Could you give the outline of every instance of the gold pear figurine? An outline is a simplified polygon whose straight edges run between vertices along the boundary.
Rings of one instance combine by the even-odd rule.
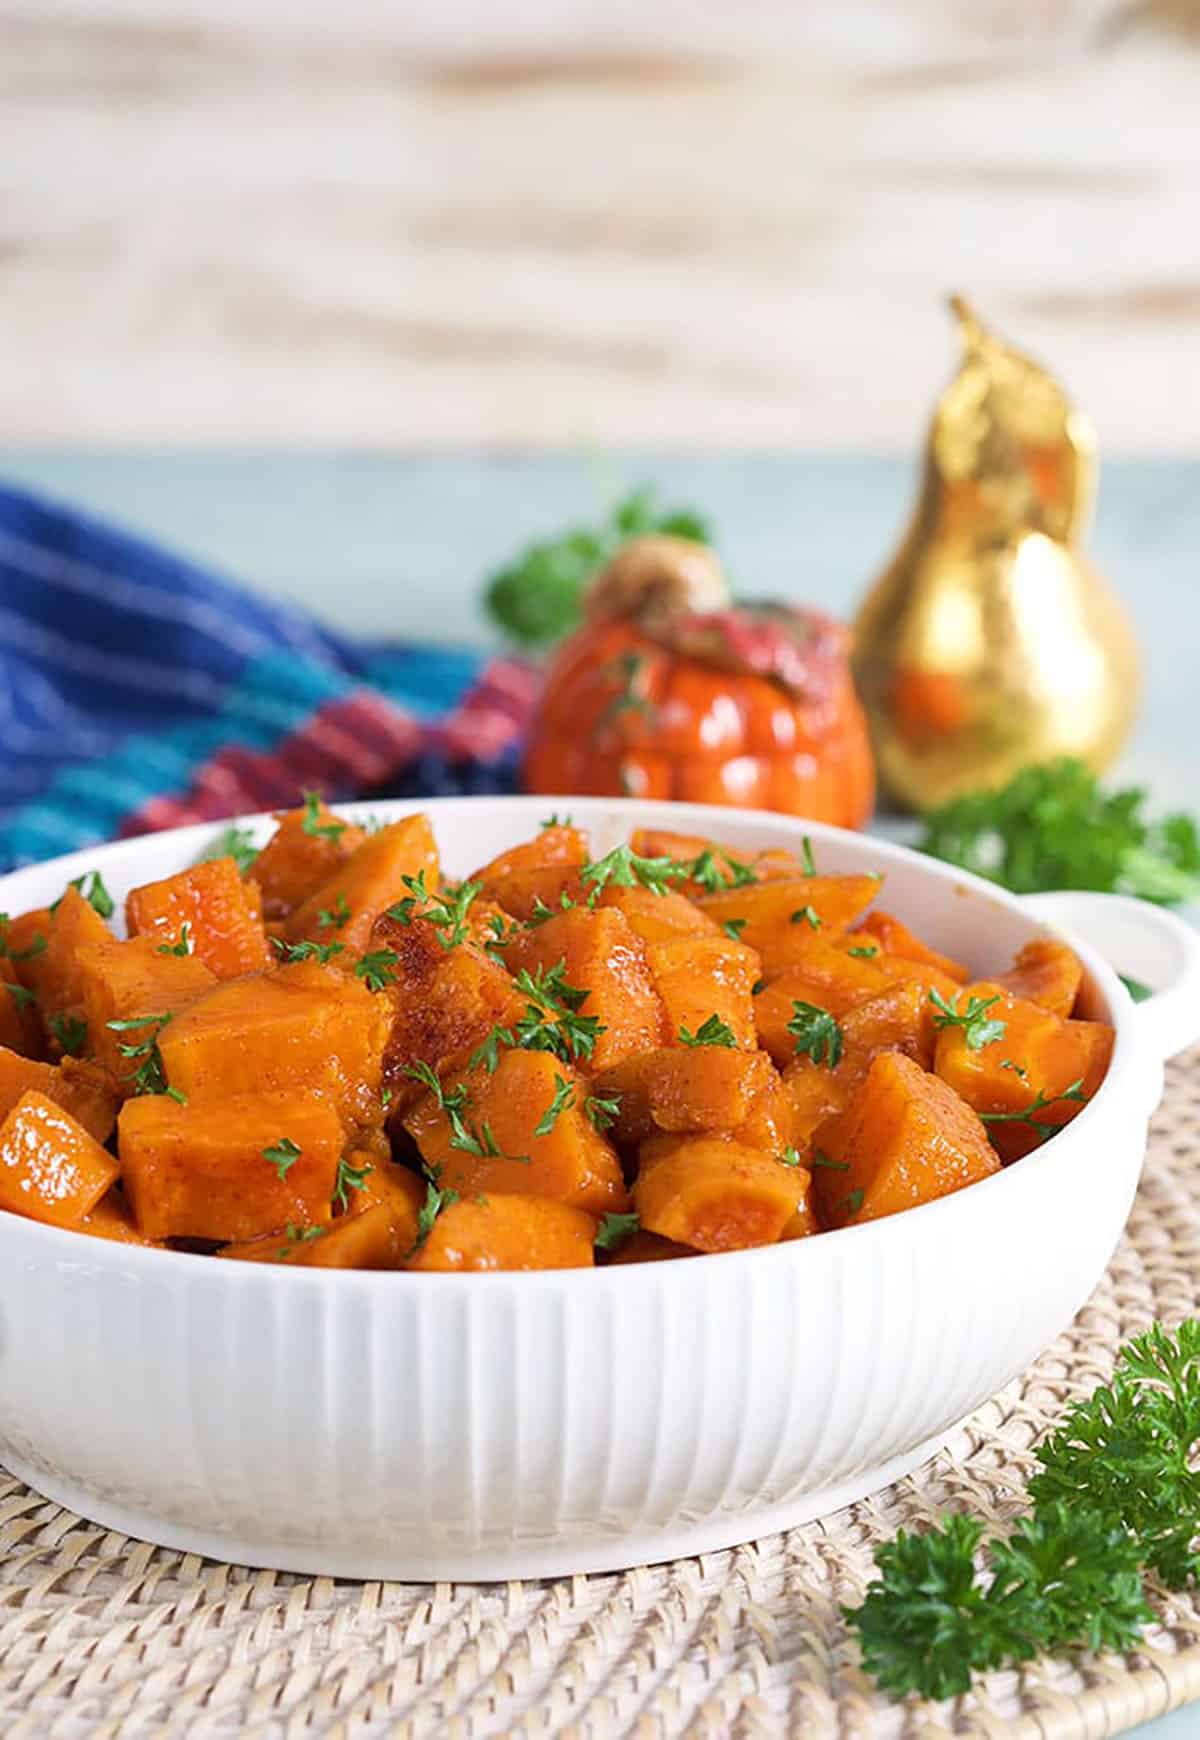
[[[854,672],[870,723],[881,783],[897,802],[920,811],[972,790],[1001,784],[1024,765],[1062,755],[1077,756],[1098,772],[1115,757],[1131,725],[1138,701],[1138,653],[1126,616],[1107,584],[1076,547],[1090,514],[1095,478],[1095,445],[1091,427],[1044,370],[985,330],[963,299],[951,299],[964,347],[959,371],[943,394],[932,417],[919,502],[901,547],[860,608],[855,627]]]

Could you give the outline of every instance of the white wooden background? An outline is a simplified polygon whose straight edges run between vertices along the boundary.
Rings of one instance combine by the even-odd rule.
[[[1191,451],[1200,446],[1200,0],[820,0],[742,0],[730,7],[690,0],[335,0],[0,0],[0,444],[596,445],[909,446],[952,353],[939,298],[956,286],[1058,366],[1096,418],[1108,448]]]

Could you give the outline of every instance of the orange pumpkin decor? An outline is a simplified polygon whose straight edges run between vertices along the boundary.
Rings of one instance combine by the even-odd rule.
[[[585,624],[562,645],[553,661],[528,746],[524,772],[526,790],[548,794],[628,795],[748,806],[783,811],[851,827],[863,825],[874,804],[874,770],[863,716],[848,669],[849,631],[816,611],[770,603],[733,605],[718,560],[709,548],[682,538],[654,535],[628,542],[597,577],[587,594]]]

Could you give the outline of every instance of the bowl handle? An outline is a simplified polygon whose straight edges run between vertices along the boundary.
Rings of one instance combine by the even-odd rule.
[[[1187,922],[1158,906],[1131,897],[1083,891],[1064,891],[1025,896],[1022,903],[1053,926],[1077,933],[1121,973],[1148,985],[1152,994],[1136,1005],[1137,1024],[1157,1057],[1163,1062],[1200,1039],[1200,934]]]

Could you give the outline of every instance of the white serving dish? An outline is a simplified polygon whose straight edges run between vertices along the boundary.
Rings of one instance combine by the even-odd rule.
[[[1088,894],[1019,899],[896,845],[775,815],[691,806],[587,799],[563,801],[603,851],[639,824],[710,834],[743,848],[796,844],[808,832],[823,870],[884,870],[887,904],[934,944],[980,971],[999,970],[1024,940],[1060,924],[1086,962],[1090,1003],[1117,1028],[1111,1071],[1096,1099],[1048,1146],[963,1193],[885,1220],[764,1250],[605,1270],[467,1276],[294,1270],[122,1246],[0,1214],[0,1461],[40,1492],[101,1523],[163,1544],[258,1566],[368,1578],[485,1580],[607,1570],[728,1546],[826,1513],[897,1478],[929,1455],[953,1426],[1021,1370],[1064,1328],[1101,1276],[1129,1213],[1166,1057],[1200,1035],[1200,942],[1177,918],[1136,902]],[[0,908],[15,913],[58,895],[68,878],[97,865],[115,895],[193,862],[219,829],[205,826],[123,842],[17,872],[0,882]],[[531,832],[550,806],[539,798],[428,802],[447,870],[460,875]],[[1112,966],[1166,988],[1135,1006]],[[374,812],[394,817],[416,806],[385,803]]]

